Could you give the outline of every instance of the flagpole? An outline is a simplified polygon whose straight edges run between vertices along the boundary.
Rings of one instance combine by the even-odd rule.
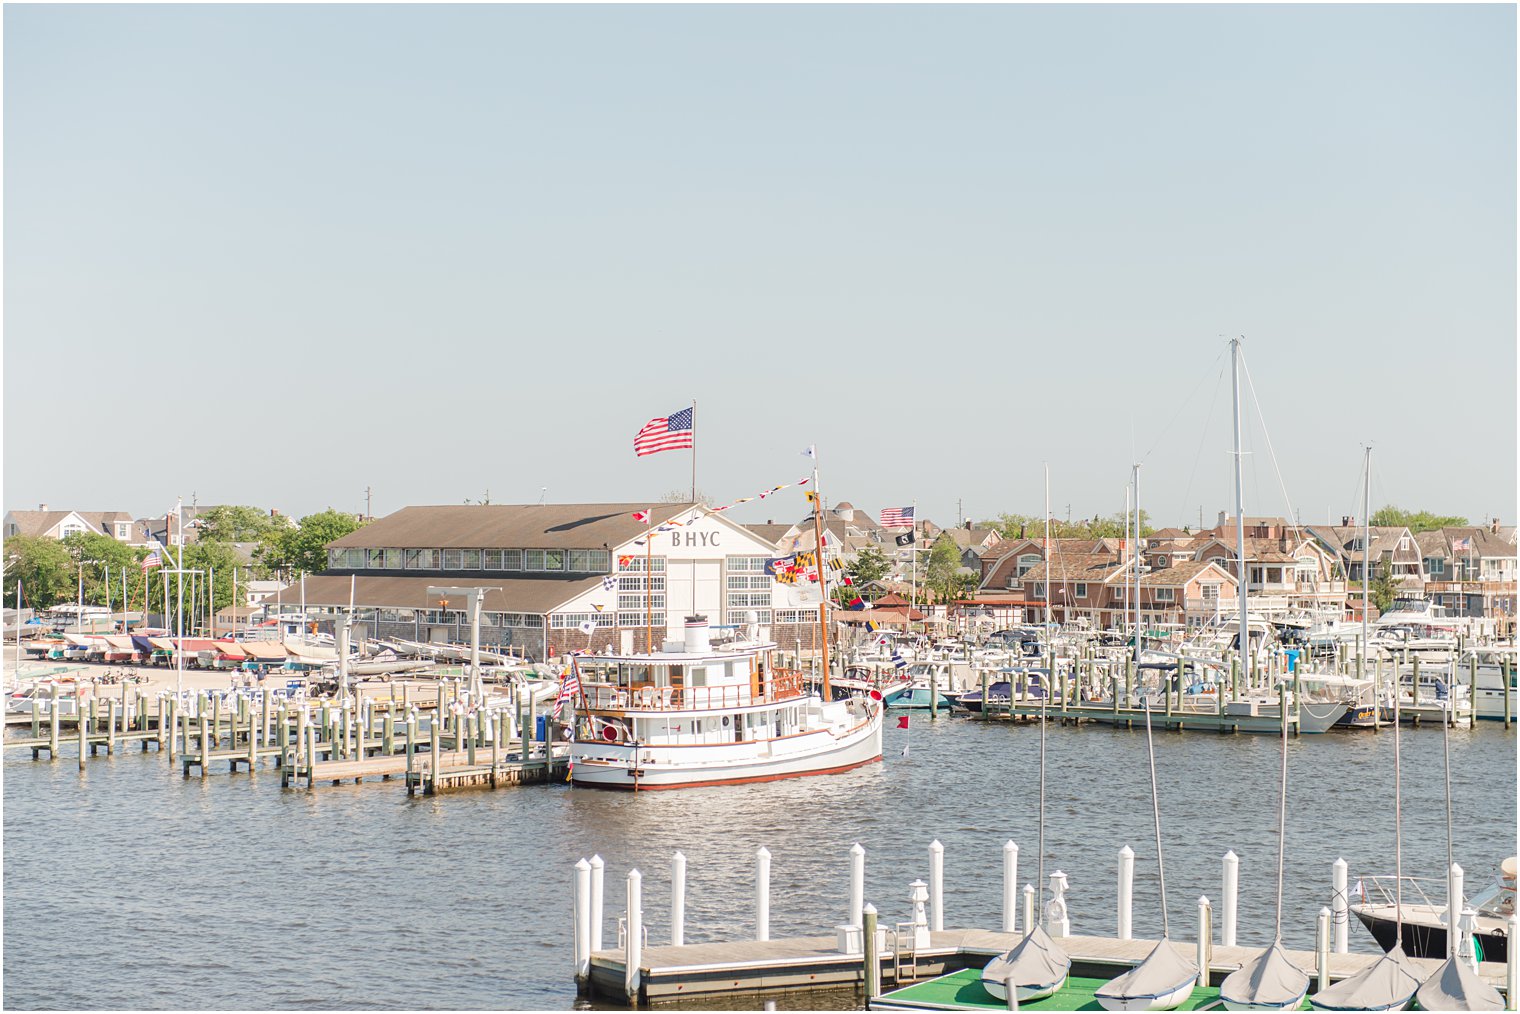
[[[691,502],[697,503],[696,478],[696,449],[695,424],[697,401],[692,399],[692,427],[691,466],[692,470],[691,489]]]
[[[654,654],[652,635],[652,540],[653,533],[652,522],[652,513],[648,513],[645,518],[646,534],[645,540],[646,550],[646,566],[644,574],[644,579],[646,606],[646,650],[648,654]],[[648,510],[652,512],[652,507]]]
[[[1048,462],[1044,464],[1045,494],[1044,551],[1046,567],[1045,596],[1045,612],[1046,638],[1050,638],[1051,609],[1050,605],[1053,573],[1050,552],[1050,510],[1049,487],[1049,470]]]
[[[916,509],[917,503],[916,498],[913,502],[913,511],[910,520],[909,544],[910,552],[910,608],[904,619],[904,634],[911,632],[911,614],[916,605]]]
[[[822,680],[822,701],[826,703],[832,700],[828,651],[828,603],[827,570],[824,559],[823,533],[821,515],[822,496],[817,462],[816,445],[813,445],[814,454],[813,481],[814,521],[816,550],[815,563],[818,574],[821,594],[820,611],[820,633]]]
[[[183,613],[184,603],[184,568],[183,554],[184,548],[182,502],[182,497],[176,504],[176,523],[179,541],[177,593],[178,597],[177,613],[178,641],[176,645],[176,691],[178,695],[183,692],[184,660],[184,617]]]

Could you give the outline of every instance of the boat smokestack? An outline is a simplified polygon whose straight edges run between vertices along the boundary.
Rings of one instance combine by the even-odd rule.
[[[694,615],[686,617],[684,630],[685,642],[685,651],[693,653],[707,652],[711,649],[710,632],[707,617],[703,615]]]

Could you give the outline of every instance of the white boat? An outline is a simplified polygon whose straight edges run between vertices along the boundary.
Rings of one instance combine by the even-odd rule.
[[[689,617],[683,642],[667,642],[663,651],[641,654],[584,657],[578,660],[581,695],[572,699],[579,713],[572,750],[572,780],[576,785],[641,790],[747,783],[840,772],[881,760],[883,705],[867,697],[828,702],[808,691],[801,673],[779,667],[773,660],[777,644],[754,639],[711,644],[705,617]]]
[[[1469,683],[1474,664],[1476,664],[1476,693],[1473,701],[1476,718],[1502,721],[1507,700],[1511,722],[1520,717],[1520,695],[1517,691],[1517,648],[1513,645],[1473,647],[1463,652],[1456,661],[1455,681],[1459,684]],[[1507,694],[1505,687],[1506,680],[1509,685]]]

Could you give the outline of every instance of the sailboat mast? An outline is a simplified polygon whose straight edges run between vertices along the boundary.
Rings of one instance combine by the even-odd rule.
[[[1363,548],[1361,650],[1363,673],[1366,671],[1369,646],[1368,627],[1369,623],[1370,551],[1370,492],[1371,444],[1364,447],[1364,461]]]
[[[821,699],[825,702],[832,700],[828,646],[828,614],[829,600],[827,582],[827,568],[825,559],[821,510],[822,497],[815,449],[813,471],[812,475],[815,537],[816,548],[815,563],[818,575],[821,597],[819,614],[822,676],[822,690]]]
[[[1248,644],[1247,573],[1243,510],[1243,490],[1241,436],[1241,413],[1239,371],[1239,355],[1240,339],[1231,339],[1233,416],[1234,477],[1237,546],[1238,616],[1238,646],[1241,675],[1249,688],[1250,674]]]
[[[1140,581],[1141,569],[1140,536],[1141,531],[1140,518],[1140,500],[1139,463],[1134,463],[1133,468],[1134,510],[1133,515],[1134,520],[1133,567],[1135,640],[1134,647],[1134,658],[1137,669],[1141,662],[1141,622]]]
[[[1046,638],[1050,639],[1051,607],[1051,601],[1053,585],[1053,563],[1050,552],[1050,510],[1049,467],[1047,462],[1044,466],[1045,504],[1044,553],[1046,568],[1045,597],[1045,614]]]

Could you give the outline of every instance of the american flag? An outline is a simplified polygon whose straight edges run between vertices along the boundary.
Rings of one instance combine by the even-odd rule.
[[[909,505],[908,507],[890,508],[883,509],[880,513],[879,522],[883,528],[899,527],[911,527],[914,521],[915,508]]]
[[[1452,540],[1452,551],[1470,551],[1473,547],[1472,539],[1468,537]]]
[[[565,702],[574,695],[579,693],[579,681],[576,667],[572,664],[563,678],[561,687],[555,701],[553,711],[553,718],[558,720]]]
[[[157,549],[153,549],[141,562],[141,568],[145,574],[149,569],[162,566],[162,559]]]
[[[694,409],[685,408],[667,417],[661,417],[650,420],[637,434],[634,441],[636,456],[642,456],[672,449],[689,448],[694,447]]]

